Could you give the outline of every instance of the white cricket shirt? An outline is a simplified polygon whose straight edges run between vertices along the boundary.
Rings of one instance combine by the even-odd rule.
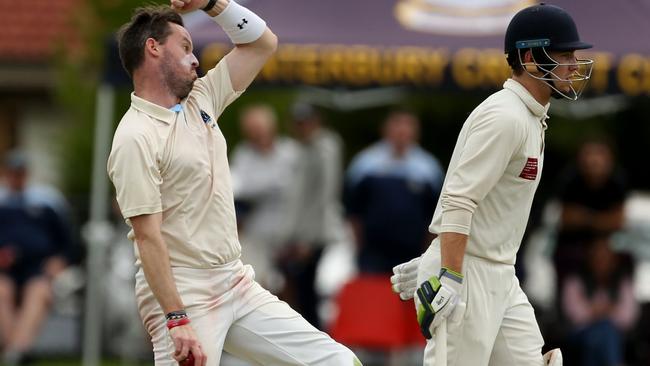
[[[467,254],[506,264],[514,264],[527,223],[534,195],[541,176],[548,104],[543,107],[519,82],[509,79],[504,84],[504,89],[491,95],[473,111],[463,125],[457,141],[430,228],[431,233],[454,232],[468,235]]]
[[[132,94],[130,107],[120,122],[115,134],[108,164],[108,173],[115,186],[117,198],[122,213],[130,226],[128,218],[139,215],[162,212],[163,218],[161,232],[168,249],[172,267],[210,268],[232,261],[240,256],[241,248],[238,240],[230,173],[228,167],[226,142],[217,124],[217,119],[224,109],[242,93],[233,91],[226,63],[222,60],[218,65],[196,81],[190,94],[180,105],[170,109],[151,103]],[[133,230],[128,235],[131,240],[135,240]],[[136,247],[136,256],[139,264],[139,254]]]

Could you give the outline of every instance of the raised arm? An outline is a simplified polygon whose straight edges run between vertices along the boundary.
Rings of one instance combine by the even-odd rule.
[[[201,9],[211,16],[215,22],[221,26],[236,47],[225,57],[227,64],[232,86],[235,91],[242,91],[247,88],[276,49],[277,45],[277,38],[266,25],[262,19],[248,9],[230,0],[171,0],[172,7],[179,12],[186,12]]]
[[[277,38],[268,27],[267,27],[260,38],[251,43],[235,45],[236,46],[225,58],[227,63],[232,85],[235,91],[243,91],[250,85],[267,61],[275,52],[277,45]]]

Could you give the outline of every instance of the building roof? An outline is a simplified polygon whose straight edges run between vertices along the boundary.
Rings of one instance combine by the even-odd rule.
[[[75,33],[71,18],[74,6],[79,0],[32,0],[26,1],[0,0],[0,23],[3,27],[0,33],[0,61],[42,62],[44,58],[48,58],[55,52],[57,41],[74,38]]]

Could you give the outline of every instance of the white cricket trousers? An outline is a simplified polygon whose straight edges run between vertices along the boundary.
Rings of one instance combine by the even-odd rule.
[[[255,365],[311,365],[354,366],[361,365],[351,351],[311,325],[285,303],[261,287],[254,279],[254,272],[251,266],[242,264],[239,259],[219,267],[209,269],[171,268],[179,292],[191,320],[191,324],[207,356],[207,366],[219,366],[221,354],[224,349],[235,356]],[[152,339],[156,366],[177,366],[176,361],[172,357],[174,346],[166,326],[165,316],[149,287],[141,269],[136,273],[136,294],[139,311],[145,327]]]
[[[462,271],[464,277],[461,298],[466,305],[457,307],[447,320],[446,351],[448,365],[436,360],[436,347],[446,347],[439,342],[445,339],[438,333],[425,346],[424,366],[543,366],[541,350],[544,342],[535,317],[534,311],[527,298],[521,289],[513,266],[494,262],[465,254]],[[432,276],[440,274],[441,260],[439,239],[435,239],[423,256],[418,271],[418,283],[422,283]]]

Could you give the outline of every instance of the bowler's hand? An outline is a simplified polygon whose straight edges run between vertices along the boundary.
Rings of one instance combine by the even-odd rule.
[[[170,4],[173,10],[179,13],[185,13],[193,11],[199,9],[201,9],[207,5],[208,0],[170,0]]]
[[[174,343],[175,351],[173,357],[179,363],[185,360],[191,351],[195,361],[193,366],[205,366],[207,361],[207,357],[202,350],[202,347],[190,323],[185,325],[179,326],[170,329],[170,335]]]

